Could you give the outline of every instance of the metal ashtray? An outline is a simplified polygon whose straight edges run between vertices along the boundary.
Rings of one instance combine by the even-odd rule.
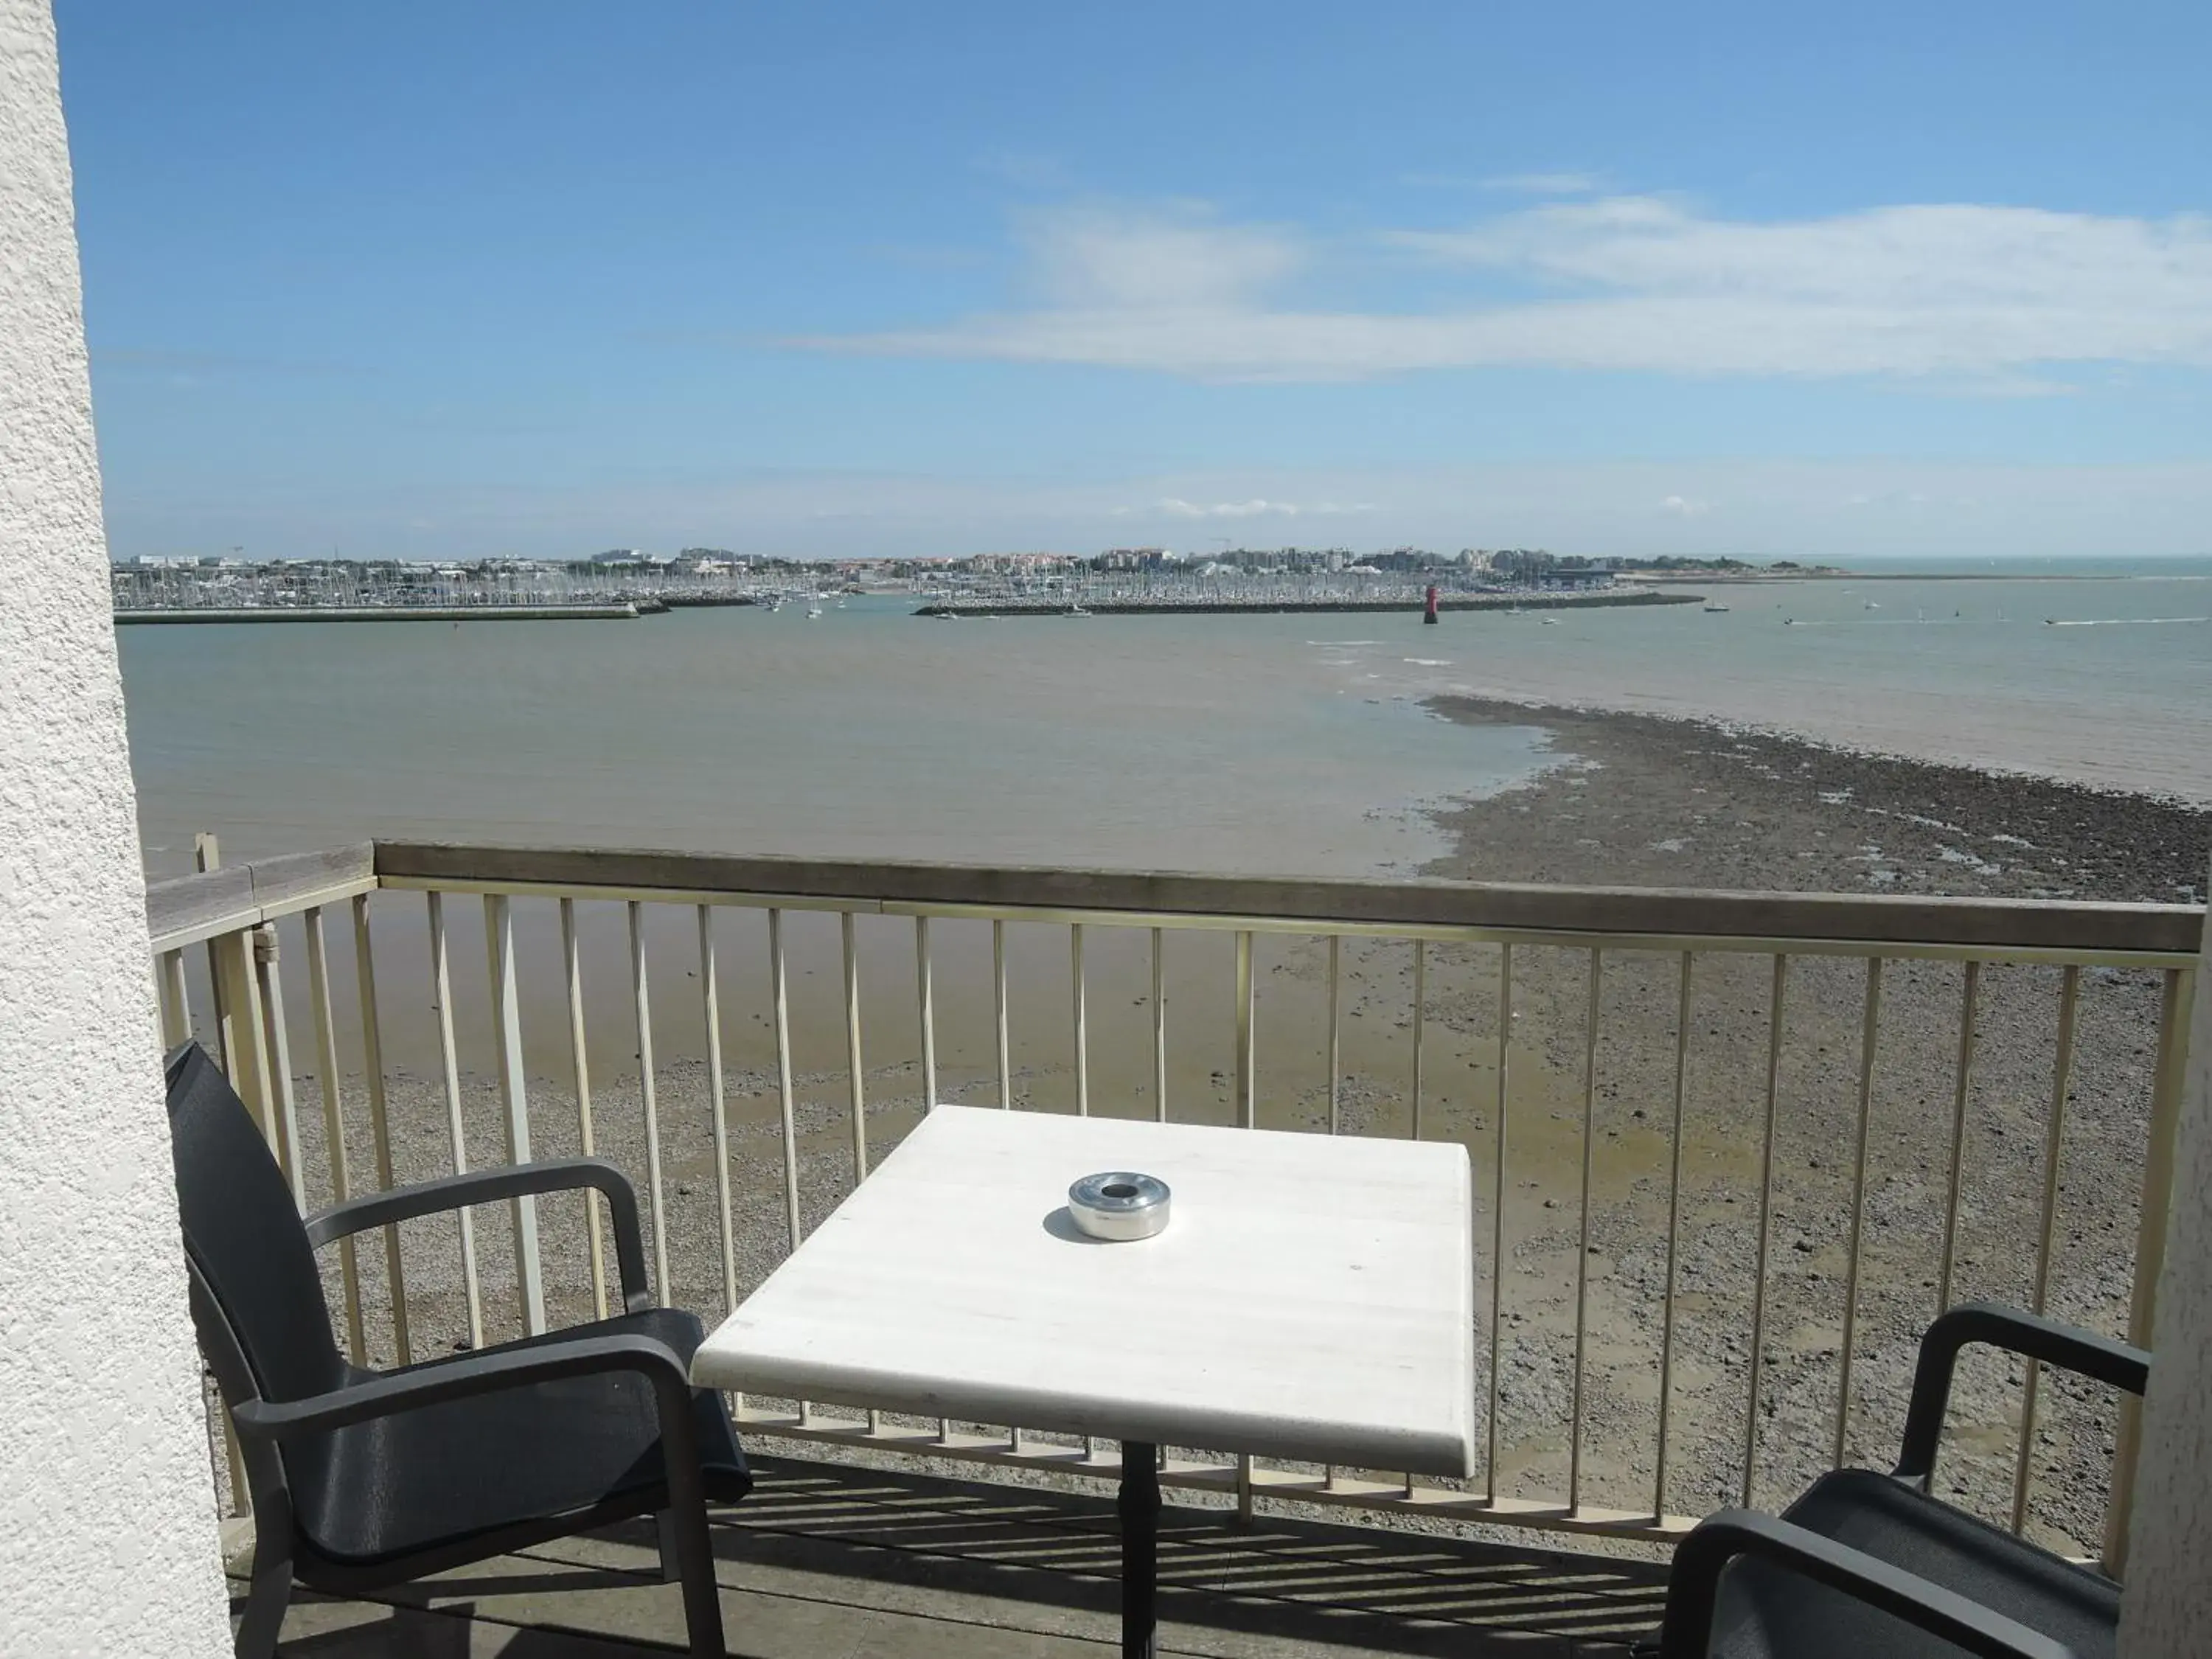
[[[1129,1241],[1153,1237],[1164,1230],[1170,1219],[1170,1193],[1167,1184],[1153,1176],[1134,1172],[1115,1171],[1089,1175],[1075,1182],[1068,1190],[1068,1207],[1072,1219],[1081,1232],[1104,1241]]]

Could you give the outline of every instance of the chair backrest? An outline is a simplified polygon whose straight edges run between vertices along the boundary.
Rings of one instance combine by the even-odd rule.
[[[221,1069],[197,1043],[186,1043],[169,1055],[167,1070],[173,1152],[185,1248],[241,1350],[262,1397],[280,1402],[343,1387],[350,1373],[336,1346],[318,1264],[288,1183],[256,1124]]]

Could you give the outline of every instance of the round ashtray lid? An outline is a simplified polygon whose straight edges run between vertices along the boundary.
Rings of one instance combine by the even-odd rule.
[[[1108,1171],[1087,1176],[1073,1183],[1068,1191],[1068,1211],[1078,1229],[1093,1237],[1113,1241],[1140,1239],[1157,1235],[1168,1225],[1171,1194],[1166,1183],[1152,1176],[1129,1171]]]

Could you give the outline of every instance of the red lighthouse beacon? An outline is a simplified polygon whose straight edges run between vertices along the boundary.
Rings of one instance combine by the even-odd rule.
[[[1439,621],[1438,610],[1439,594],[1437,586],[1431,583],[1426,588],[1425,613],[1423,619],[1424,624],[1437,624]]]

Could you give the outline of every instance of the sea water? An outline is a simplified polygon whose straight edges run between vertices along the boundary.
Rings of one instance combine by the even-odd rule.
[[[1688,605],[1537,613],[1353,614],[915,619],[905,598],[855,599],[812,621],[798,611],[697,610],[629,622],[236,625],[124,629],[119,637],[143,832],[154,874],[188,868],[193,830],[218,831],[231,860],[374,836],[1342,876],[1411,870],[1443,849],[1423,806],[1511,786],[1553,761],[1539,724],[1475,728],[1432,718],[1423,700],[1449,692],[1726,719],[1874,750],[2212,799],[2212,561],[1984,568],[1978,580],[1856,579],[1699,586],[1729,611]]]

